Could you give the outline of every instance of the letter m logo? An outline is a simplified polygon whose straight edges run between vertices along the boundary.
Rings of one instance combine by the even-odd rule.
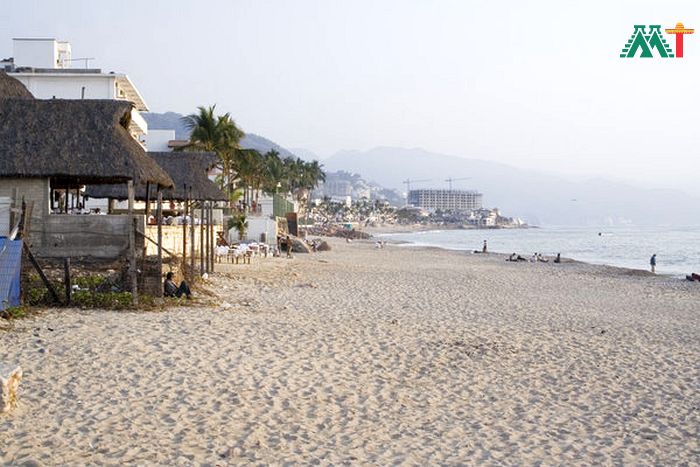
[[[620,54],[620,58],[634,58],[638,51],[641,51],[640,58],[650,58],[654,56],[653,51],[655,49],[661,58],[673,58],[674,54],[660,32],[661,25],[649,25],[650,30],[647,34],[645,25],[634,25],[634,31]]]

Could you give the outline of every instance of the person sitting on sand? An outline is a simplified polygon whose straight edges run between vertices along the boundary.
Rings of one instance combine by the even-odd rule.
[[[187,283],[183,280],[178,287],[173,280],[173,273],[169,271],[166,275],[166,279],[164,283],[164,297],[175,297],[180,298],[184,294],[188,300],[191,298],[191,292],[189,287]]]
[[[560,263],[561,261],[561,257],[560,253],[557,253],[557,255],[553,262],[556,263]]]
[[[540,262],[548,263],[549,260],[545,258],[542,254],[538,254],[537,257],[537,261]]]
[[[508,259],[506,261],[518,262],[523,261],[527,261],[527,259],[518,254],[514,253],[512,253]]]

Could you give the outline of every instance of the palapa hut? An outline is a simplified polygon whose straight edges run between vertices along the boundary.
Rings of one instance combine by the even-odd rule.
[[[188,226],[183,225],[181,230],[176,226],[166,226],[165,231],[165,240],[163,240],[163,227],[158,225],[158,243],[164,244],[170,251],[181,254],[183,258],[189,257],[193,269],[195,265],[195,256],[199,254],[201,272],[213,270],[213,254],[212,249],[215,243],[213,235],[213,202],[226,201],[228,197],[208,177],[208,173],[217,163],[219,159],[214,153],[198,152],[147,152],[174,180],[174,187],[162,191],[163,199],[183,203],[185,207],[182,213],[191,215],[193,219],[198,215],[202,221],[197,236],[193,223]],[[111,200],[125,200],[128,194],[124,185],[91,185],[86,188],[86,196],[93,198],[107,198]],[[136,191],[135,200],[146,202],[146,211],[158,195],[152,186],[148,192],[146,187],[140,186]]]
[[[4,71],[0,71],[0,99],[5,98],[17,98],[34,99],[33,95],[26,88],[21,82],[9,76]]]
[[[173,187],[173,181],[129,134],[128,127],[132,104],[126,101],[108,100],[33,100],[16,96],[24,93],[5,76],[0,78],[0,89],[16,95],[0,99],[0,196],[9,196],[18,201],[34,202],[28,239],[38,257],[67,257],[120,258],[130,245],[128,237],[133,230],[128,216],[113,216],[63,215],[52,213],[58,193],[78,192],[82,185],[110,183],[142,185],[146,183],[168,187]]]
[[[215,153],[199,152],[148,152],[147,154],[171,177],[174,183],[173,188],[163,190],[163,199],[182,202],[187,200],[198,201],[227,201],[225,193],[220,190],[217,185],[208,178],[208,172],[218,163],[218,158]],[[86,188],[85,195],[91,198],[105,198],[119,200],[126,200],[128,195],[125,185],[91,185]],[[156,187],[152,187],[147,197],[145,185],[141,185],[136,190],[135,199],[139,201],[154,201],[156,197]]]

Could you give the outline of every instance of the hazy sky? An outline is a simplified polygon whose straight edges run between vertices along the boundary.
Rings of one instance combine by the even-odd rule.
[[[340,149],[366,149],[376,146],[421,147],[438,152],[497,161],[525,167],[580,174],[597,174],[681,187],[700,194],[700,108],[700,0],[478,1],[402,0],[294,1],[178,1],[174,0],[62,1],[0,0],[0,56],[11,56],[11,37],[54,37],[72,42],[74,57],[97,57],[92,66],[128,73],[153,111],[191,112],[199,105],[218,104],[218,110],[230,112],[244,130],[261,134],[287,147],[305,147],[325,157]],[[684,59],[622,59],[618,56],[636,24],[658,24],[669,28],[679,21],[699,32],[686,38]]]

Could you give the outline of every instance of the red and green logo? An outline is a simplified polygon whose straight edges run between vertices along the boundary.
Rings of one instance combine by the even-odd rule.
[[[684,35],[695,33],[693,29],[686,29],[683,24],[679,22],[675,28],[665,29],[666,34],[676,35],[676,47],[675,52],[672,50],[662,34],[660,25],[649,25],[647,30],[647,26],[643,25],[634,25],[634,31],[620,54],[620,58],[634,58],[640,52],[638,56],[641,58],[650,58],[655,56],[654,51],[660,58],[683,58]]]

